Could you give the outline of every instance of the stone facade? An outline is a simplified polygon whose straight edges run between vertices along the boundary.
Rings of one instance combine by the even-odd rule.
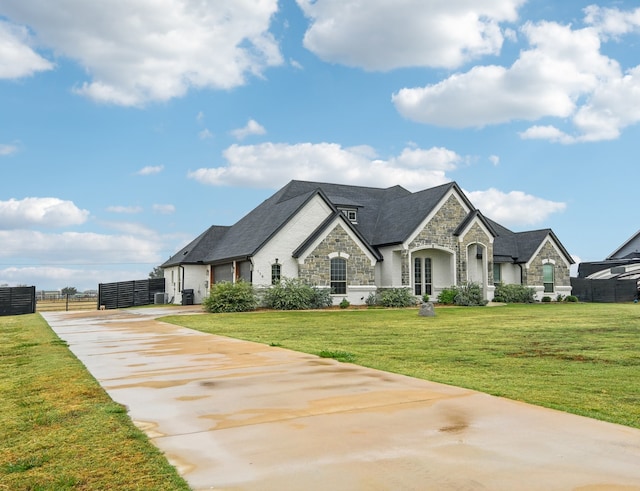
[[[345,258],[348,254],[347,265],[347,285],[375,286],[375,265],[371,265],[371,260],[368,255],[364,253],[358,243],[354,241],[341,225],[337,225],[305,259],[304,263],[299,265],[299,277],[314,285],[321,286],[330,286],[330,254],[339,253]]]
[[[468,247],[472,244],[481,244],[484,248],[483,254],[484,253],[488,259],[488,263],[487,280],[488,284],[493,284],[493,264],[492,260],[493,256],[493,247],[492,238],[480,225],[476,223],[470,229],[464,236],[460,245],[460,252],[458,256],[458,277],[467,279],[468,275],[467,263],[468,259],[467,254]]]
[[[452,234],[468,214],[458,200],[452,194],[435,215],[409,245],[409,249],[413,250],[421,248],[430,248],[432,244],[439,246],[454,252],[458,259],[457,270],[460,278],[461,258],[458,239]],[[409,286],[411,281],[411,268],[409,254],[407,253],[402,256],[402,286]]]
[[[529,268],[526,269],[526,278],[523,283],[529,286],[536,286],[543,285],[543,260],[554,260],[554,277],[556,287],[570,287],[570,273],[569,266],[549,241],[546,241],[544,245],[538,254],[531,262]]]

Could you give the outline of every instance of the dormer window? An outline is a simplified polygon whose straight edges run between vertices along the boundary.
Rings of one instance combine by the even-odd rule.
[[[357,223],[357,211],[354,209],[341,209],[342,213],[346,216],[349,221],[355,224]]]

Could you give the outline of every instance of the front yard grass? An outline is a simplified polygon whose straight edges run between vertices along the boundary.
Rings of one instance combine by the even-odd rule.
[[[163,320],[202,331],[236,338],[249,340],[322,356],[338,353],[342,359],[365,366],[458,386],[607,421],[640,428],[640,304],[578,304],[552,303],[495,307],[436,307],[436,317],[419,317],[416,309],[356,309],[288,312],[272,311],[235,314],[208,314],[193,316],[169,316]]]
[[[189,490],[188,486],[162,454],[130,420],[124,407],[112,401],[95,380],[55,334],[39,314],[0,317],[0,490],[20,491],[25,490]]]

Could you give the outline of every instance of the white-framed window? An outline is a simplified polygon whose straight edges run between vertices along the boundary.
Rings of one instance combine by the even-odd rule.
[[[277,263],[275,263],[271,265],[271,284],[274,285],[280,282],[281,278],[281,264]]]
[[[493,266],[493,280],[494,286],[497,286],[501,284],[502,280],[502,276],[501,272],[502,268],[500,263],[494,263]]]
[[[543,284],[545,293],[550,293],[554,292],[555,287],[554,282],[555,284],[555,269],[553,264],[549,263],[543,265],[542,269],[543,275]]]
[[[349,221],[353,223],[357,223],[357,210],[353,209],[341,209],[342,213],[346,216]]]
[[[346,294],[347,272],[347,260],[341,257],[333,257],[330,261],[330,270],[331,294],[342,295]]]
[[[414,294],[420,296],[424,294],[431,295],[432,293],[432,265],[431,258],[414,257]]]

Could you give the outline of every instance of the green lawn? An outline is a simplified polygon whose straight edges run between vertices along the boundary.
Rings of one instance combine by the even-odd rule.
[[[379,309],[357,309],[295,312],[262,312],[167,317],[162,320],[207,332],[279,346],[293,350],[345,359],[361,365],[468,388],[599,419],[640,428],[640,304],[582,304],[553,303],[496,307],[436,307],[436,317],[419,317],[416,309],[387,310]]]
[[[133,424],[127,415],[125,408],[113,402],[65,345],[53,332],[39,314],[0,317],[0,490],[24,491],[96,490],[189,490],[188,486],[164,457]]]

